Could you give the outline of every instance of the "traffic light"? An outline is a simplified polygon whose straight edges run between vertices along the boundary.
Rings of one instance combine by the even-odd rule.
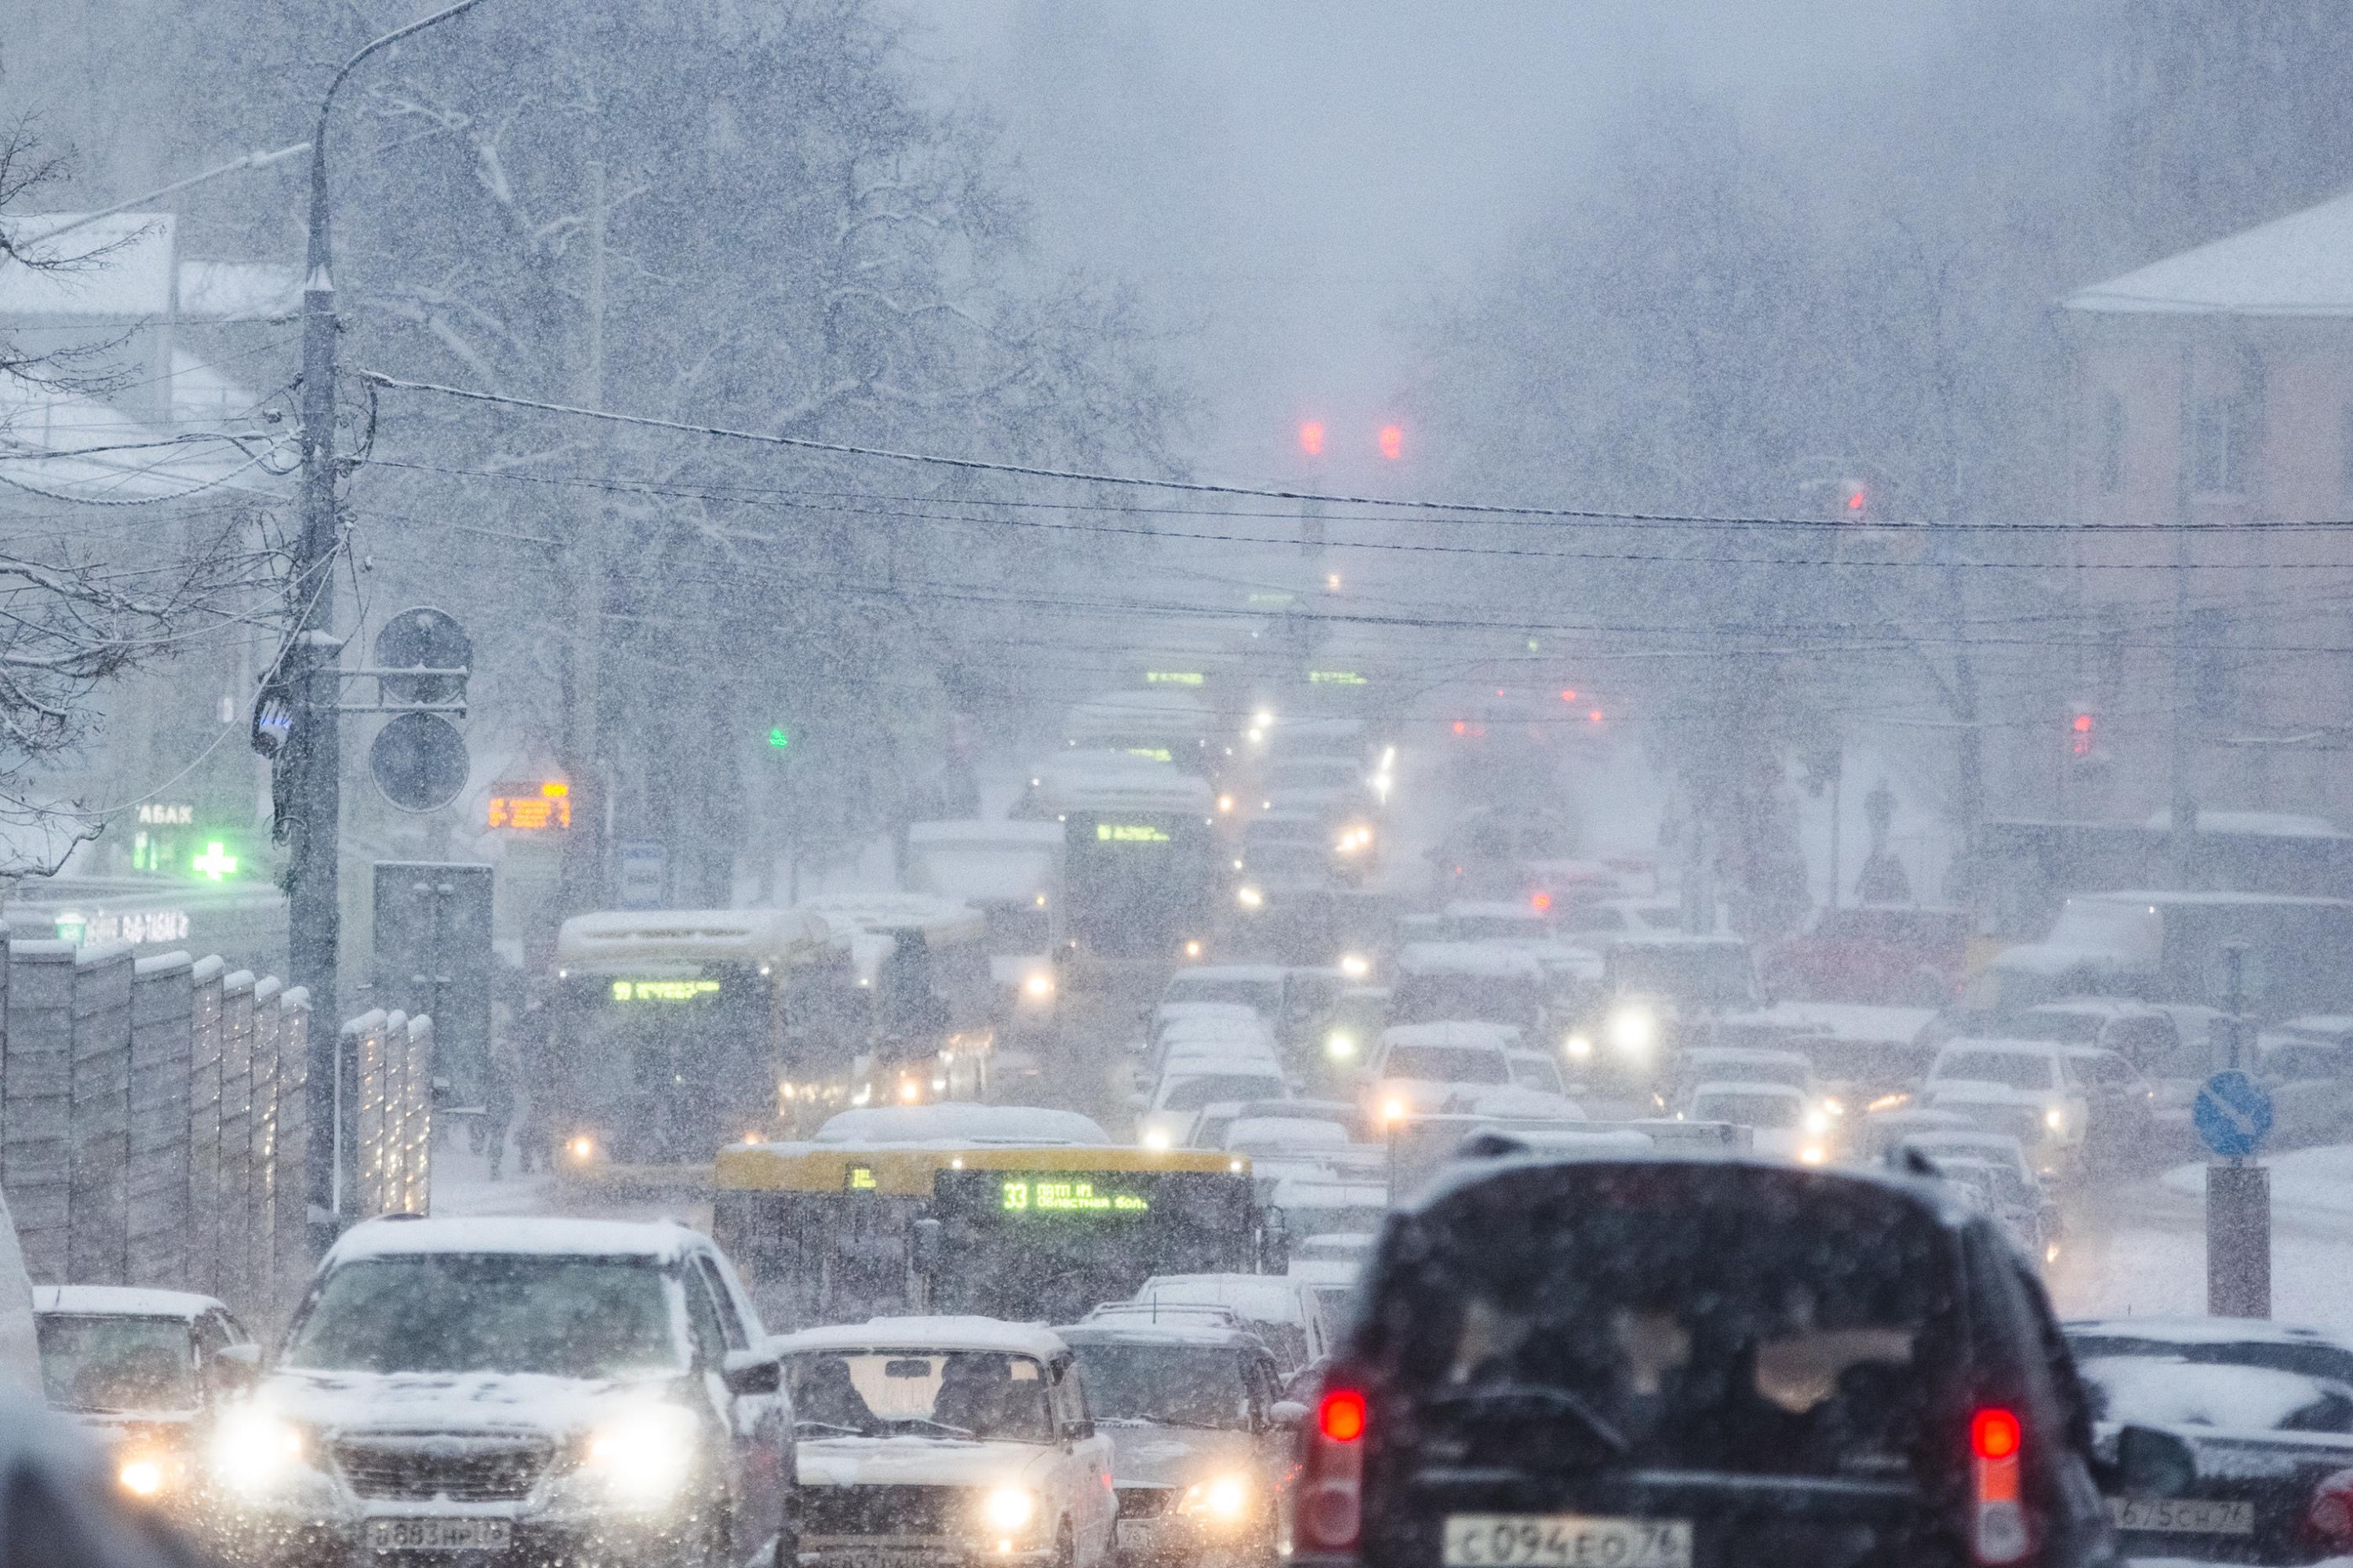
[[[1312,457],[1321,456],[1324,441],[1324,426],[1319,421],[1310,420],[1301,424],[1298,432],[1299,442],[1303,454]]]
[[[2071,718],[2069,738],[2072,756],[2079,760],[2093,756],[2096,725],[2094,712],[2087,706],[2078,705],[2073,710]]]
[[[1383,427],[1378,433],[1379,448],[1383,458],[1391,461],[1400,459],[1402,448],[1402,431],[1400,426],[1390,424]]]

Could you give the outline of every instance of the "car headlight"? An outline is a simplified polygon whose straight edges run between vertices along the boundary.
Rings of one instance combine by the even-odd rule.
[[[674,1496],[689,1478],[696,1446],[695,1419],[689,1410],[677,1405],[649,1405],[618,1416],[590,1433],[585,1450],[584,1469],[602,1477],[614,1491],[633,1501],[663,1501]]]
[[[1351,979],[1363,979],[1369,975],[1371,966],[1368,958],[1357,953],[1348,953],[1342,956],[1337,964],[1344,975]]]
[[[994,1530],[1008,1533],[1020,1531],[1029,1523],[1037,1512],[1037,1499],[1029,1489],[1016,1486],[1002,1486],[989,1491],[983,1501],[982,1513],[985,1522]]]
[[[142,1455],[124,1458],[118,1467],[117,1480],[122,1491],[138,1498],[152,1498],[163,1491],[172,1476],[162,1460],[154,1457]]]
[[[1825,1162],[1827,1158],[1827,1150],[1820,1144],[1808,1144],[1799,1150],[1799,1159],[1801,1163],[1809,1165],[1820,1165]]]
[[[1171,1134],[1164,1128],[1155,1127],[1145,1131],[1142,1141],[1145,1148],[1155,1151],[1166,1150],[1171,1147],[1172,1141]]]
[[[270,1412],[248,1405],[225,1411],[216,1426],[209,1453],[212,1474],[232,1490],[248,1493],[262,1491],[309,1462],[303,1429]],[[122,1484],[132,1485],[127,1476]]]
[[[1804,1130],[1811,1134],[1819,1135],[1828,1131],[1831,1125],[1831,1117],[1824,1109],[1814,1108],[1807,1111],[1804,1118]]]
[[[1583,1060],[1590,1057],[1593,1044],[1583,1033],[1568,1034],[1564,1044],[1565,1052],[1571,1059]]]
[[[2044,1124],[2049,1130],[2055,1132],[2063,1131],[2066,1118],[2063,1110],[2058,1107],[2052,1107],[2045,1110]]]
[[[1041,971],[1029,974],[1023,982],[1023,989],[1027,995],[1033,999],[1042,1000],[1051,995],[1054,988],[1053,979],[1050,974]]]
[[[1238,891],[1236,895],[1239,906],[1247,909],[1256,909],[1262,906],[1264,899],[1261,890],[1253,885],[1243,885]]]
[[[1220,1522],[1234,1520],[1241,1515],[1249,1500],[1249,1488],[1245,1478],[1240,1475],[1223,1475],[1208,1481],[1189,1486],[1179,1504],[1179,1511],[1189,1514],[1205,1514]]]
[[[1609,1019],[1608,1031],[1609,1042],[1615,1049],[1628,1055],[1647,1054],[1656,1043],[1658,1031],[1657,1018],[1648,1008],[1630,1006],[1618,1009]]]
[[[1335,1060],[1345,1060],[1355,1056],[1358,1046],[1353,1035],[1345,1031],[1335,1030],[1326,1036],[1325,1048],[1327,1055]]]

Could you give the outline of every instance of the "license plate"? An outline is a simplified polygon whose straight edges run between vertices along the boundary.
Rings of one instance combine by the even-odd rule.
[[[426,1551],[504,1550],[512,1544],[512,1521],[506,1519],[473,1517],[426,1517],[422,1518],[377,1518],[367,1520],[367,1546],[374,1551],[421,1550]]]
[[[1442,1562],[1446,1568],[1690,1568],[1693,1559],[1693,1525],[1685,1520],[1600,1518],[1561,1514],[1457,1514],[1445,1520]]]
[[[2252,1535],[2254,1526],[2253,1501],[2208,1499],[2140,1499],[2111,1498],[2106,1500],[2113,1524],[2124,1531],[2165,1533],[2226,1535]]]

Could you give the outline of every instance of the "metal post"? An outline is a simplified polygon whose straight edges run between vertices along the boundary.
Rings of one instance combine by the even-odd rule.
[[[2170,715],[2168,727],[2169,763],[2168,855],[2173,888],[2184,891],[2191,887],[2198,812],[2192,765],[2189,705],[2190,652],[2188,641],[2190,497],[2197,443],[2192,347],[2183,344],[2178,372],[2179,430],[2177,459]]]
[[[565,552],[570,603],[562,692],[565,713],[565,765],[575,804],[572,829],[565,841],[557,911],[562,917],[606,907],[612,780],[601,757],[601,620],[606,593],[605,546],[611,492],[598,494],[581,519],[572,550]],[[584,347],[577,394],[584,407],[602,407],[604,397],[604,330],[607,295],[607,197],[605,164],[592,156],[587,163],[587,277],[584,292]],[[600,450],[609,470],[610,439],[599,436]]]
[[[2270,1315],[2272,1244],[2269,1170],[2239,1156],[2208,1165],[2206,1182],[2206,1244],[2210,1315],[2266,1319]],[[2224,946],[2228,1068],[2240,1070],[2245,1035],[2245,942],[2231,942]]]
[[[470,9],[481,0],[459,2],[376,38],[349,58],[323,93],[312,138],[304,292],[301,443],[304,461],[300,526],[292,566],[292,627],[285,665],[296,710],[282,764],[287,773],[278,804],[289,846],[290,969],[324,1019],[336,1018],[340,918],[338,876],[341,758],[336,663],[342,642],[332,632],[340,535],[335,495],[336,313],[332,270],[331,211],[326,161],[328,123],[337,90],[360,62],[396,41]],[[324,1026],[312,1032],[308,1077],[311,1127],[342,1126],[335,1118],[338,1032]],[[312,1140],[306,1183],[310,1202],[332,1214],[337,1195],[336,1160],[355,1158],[340,1138]]]

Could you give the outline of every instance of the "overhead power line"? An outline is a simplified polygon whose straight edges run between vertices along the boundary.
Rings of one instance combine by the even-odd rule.
[[[2022,523],[1956,522],[1933,524],[1648,512],[1373,496],[1063,469],[860,445],[642,416],[396,377],[364,370],[358,378],[386,390],[428,393],[464,400],[654,429],[822,453],[882,460],[1020,477],[1163,491],[1402,511],[1437,512],[1473,515],[1677,525],[1824,529],[1842,532],[1919,529],[2054,533],[2216,533],[2334,531],[2353,528],[2353,519],[2250,520],[2238,522]]]

